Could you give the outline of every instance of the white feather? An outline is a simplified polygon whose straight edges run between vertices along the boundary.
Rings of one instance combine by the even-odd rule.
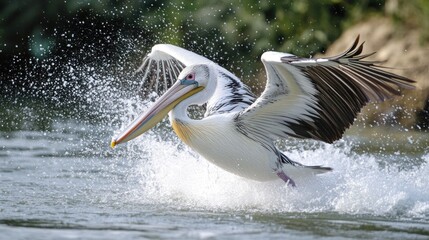
[[[191,66],[180,73],[181,77],[187,76],[187,71],[206,70],[199,81],[205,84],[203,90],[181,101],[170,113],[170,119],[179,137],[208,160],[228,171],[244,177],[262,181],[274,179],[278,176],[286,181],[291,180],[284,174],[294,172],[315,174],[329,171],[332,169],[315,166],[306,167],[290,160],[275,147],[273,142],[276,138],[290,136],[315,139],[330,142],[340,138],[345,129],[350,125],[361,108],[370,100],[383,100],[396,93],[395,88],[412,88],[412,80],[375,68],[374,62],[360,61],[368,55],[361,55],[362,45],[358,46],[358,38],[352,47],[343,53],[333,58],[315,59],[300,58],[290,54],[272,51],[264,53],[261,58],[267,73],[266,89],[257,100],[247,87],[235,75],[206,58],[182,48],[167,44],[155,45],[144,61],[142,66],[144,81],[156,79],[150,86],[169,83],[170,78],[177,77],[184,66]],[[187,114],[188,105],[207,103],[207,110],[203,119],[199,120],[190,119]]]

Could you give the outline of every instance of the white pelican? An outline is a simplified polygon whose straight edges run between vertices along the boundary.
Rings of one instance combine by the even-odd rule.
[[[145,83],[157,91],[166,89],[173,84],[149,109],[133,121],[125,130],[112,140],[111,147],[128,141],[147,131],[163,119],[168,113],[170,121],[175,132],[181,140],[208,160],[227,171],[243,177],[261,181],[273,180],[279,177],[291,186],[295,186],[294,176],[305,174],[316,174],[332,171],[329,167],[303,165],[290,159],[277,148],[273,142],[278,138],[296,137],[313,139],[331,143],[340,138],[346,129],[351,125],[363,106],[369,102],[382,101],[400,93],[400,88],[412,89],[414,81],[404,77],[377,68],[375,61],[362,60],[374,53],[362,55],[363,43],[359,45],[359,36],[350,49],[335,57],[314,59],[302,58],[286,53],[267,51],[261,56],[267,75],[266,88],[258,99],[247,86],[242,83],[234,74],[204,57],[176,46],[165,44],[155,45],[145,59],[141,68]],[[204,117],[199,120],[188,117],[187,108],[191,105],[201,105],[207,103]]]

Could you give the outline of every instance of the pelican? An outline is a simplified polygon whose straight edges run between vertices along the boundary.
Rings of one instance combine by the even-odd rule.
[[[262,54],[261,60],[264,65],[267,79],[265,89],[258,98],[234,74],[205,57],[176,46],[165,44],[156,44],[145,58],[140,68],[147,91],[166,91],[150,108],[139,116],[124,130],[112,139],[111,147],[131,140],[152,128],[168,114],[173,130],[182,141],[209,161],[231,173],[247,178],[259,181],[267,181],[280,178],[291,186],[297,186],[293,178],[306,174],[318,174],[332,171],[330,167],[304,165],[292,160],[279,150],[273,142],[278,139],[291,137],[316,140],[331,143],[341,138],[345,130],[351,125],[363,106],[370,102],[380,102],[400,94],[400,89],[414,89],[413,80],[380,69],[377,61],[363,60],[374,53],[362,54],[363,43],[359,44],[359,35],[350,48],[337,56],[326,58],[303,58],[287,53],[270,51]],[[188,116],[188,106],[207,104],[203,119],[193,119]]]

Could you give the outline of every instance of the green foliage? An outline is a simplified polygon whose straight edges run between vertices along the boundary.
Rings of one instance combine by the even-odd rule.
[[[386,3],[382,0],[366,0],[360,1],[338,0],[300,1],[272,0],[263,1],[251,0],[244,1],[210,0],[185,1],[181,0],[162,1],[158,0],[126,0],[122,1],[112,0],[65,0],[61,1],[47,0],[18,0],[12,1],[2,0],[0,4],[0,61],[3,71],[15,68],[23,62],[31,65],[31,58],[41,59],[56,56],[64,61],[78,57],[84,62],[107,59],[113,55],[121,55],[125,39],[131,39],[136,49],[147,49],[156,43],[169,43],[178,45],[208,56],[241,76],[241,72],[253,72],[260,67],[258,59],[263,52],[269,50],[283,51],[303,56],[309,56],[324,50],[333,41],[337,38],[346,27],[372,14],[383,14]],[[400,10],[405,6],[419,10],[417,15],[410,11],[397,11],[391,14],[400,21],[404,21],[412,14],[415,22],[424,24],[428,28],[429,3],[425,0],[417,0],[411,3],[406,0],[390,0],[389,2],[399,2]]]

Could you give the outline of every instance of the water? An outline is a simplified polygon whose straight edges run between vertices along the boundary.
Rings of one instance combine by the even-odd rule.
[[[401,128],[352,128],[345,138],[332,145],[307,141],[288,140],[278,143],[291,159],[307,164],[334,167],[334,172],[307,179],[295,179],[298,187],[294,189],[287,187],[281,180],[270,182],[257,182],[232,175],[209,163],[178,140],[172,132],[167,121],[135,141],[110,149],[109,145],[112,135],[148,106],[135,94],[140,84],[128,70],[125,59],[111,59],[107,65],[71,63],[63,65],[55,60],[40,61],[41,66],[34,69],[47,69],[49,79],[41,81],[32,76],[39,76],[31,72],[24,74],[35,87],[0,100],[0,239],[277,239],[352,238],[375,239],[429,239],[429,134],[421,132],[407,131]],[[58,69],[53,75],[49,69],[53,66]],[[132,46],[126,53],[134,51]]]
[[[24,102],[5,104],[1,111],[4,115],[0,137],[0,239],[201,239],[304,239],[327,238],[400,239],[427,239],[429,235],[429,186],[427,177],[429,173],[429,138],[427,133],[378,128],[352,129],[344,139],[333,145],[303,141],[290,140],[279,143],[292,159],[308,164],[320,164],[333,167],[334,172],[307,179],[296,179],[298,187],[294,189],[285,186],[282,181],[258,182],[241,178],[227,173],[206,161],[184,145],[172,134],[167,122],[135,141],[114,150],[109,149],[110,138],[124,120],[143,109],[125,101],[120,106],[127,106],[128,115],[111,114],[117,106],[95,112],[104,116],[95,121],[91,121],[47,107],[43,104]]]

